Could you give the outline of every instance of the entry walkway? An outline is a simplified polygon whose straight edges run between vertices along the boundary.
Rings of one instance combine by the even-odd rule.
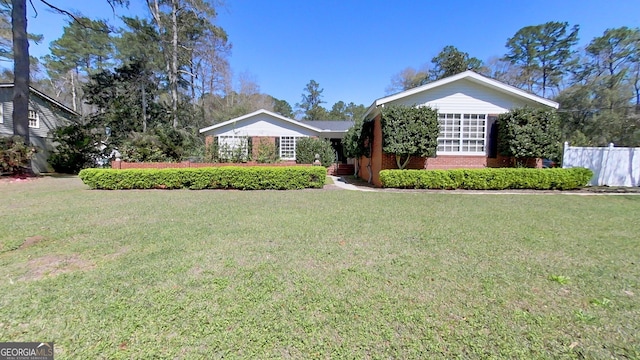
[[[358,186],[345,182],[343,178],[342,177],[334,176],[329,175],[329,176],[333,181],[333,185],[334,185],[339,188],[347,190],[364,191],[375,191],[377,190],[372,188],[366,187]]]

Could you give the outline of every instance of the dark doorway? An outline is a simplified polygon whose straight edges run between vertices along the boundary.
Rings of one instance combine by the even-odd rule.
[[[345,164],[347,163],[347,159],[344,155],[343,151],[343,147],[341,139],[330,139],[331,145],[334,150],[336,154],[336,162],[338,163]]]

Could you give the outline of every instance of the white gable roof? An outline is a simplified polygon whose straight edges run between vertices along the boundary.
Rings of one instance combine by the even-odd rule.
[[[311,126],[289,118],[283,116],[264,109],[260,109],[251,113],[217,124],[204,128],[200,129],[199,132],[200,133],[208,132],[231,124],[236,124],[245,120],[247,120],[256,116],[264,114],[299,127],[316,132],[321,132],[321,129]]]
[[[461,80],[466,80],[493,90],[513,97],[535,102],[556,109],[560,106],[557,102],[532,94],[520,89],[493,79],[481,75],[470,70],[442,79],[411,89],[392,95],[378,99],[370,106],[365,114],[365,118],[377,108],[385,104],[399,100],[437,88]]]

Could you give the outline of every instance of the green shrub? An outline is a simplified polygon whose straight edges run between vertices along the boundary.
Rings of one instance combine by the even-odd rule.
[[[49,157],[48,161],[55,171],[59,173],[64,173],[77,174],[81,169],[95,166],[97,160],[100,155],[100,151],[96,144],[100,144],[100,136],[87,127],[77,123],[66,126],[59,127],[52,131],[53,140],[57,145],[53,154]]]
[[[80,179],[92,189],[178,189],[183,188],[194,189],[225,189],[258,190],[272,189],[281,190],[312,188],[323,188],[326,176],[326,167],[298,167],[294,166],[286,167],[243,167],[227,166],[221,167],[178,169],[128,169],[124,170],[110,169],[84,169],[79,174]]]
[[[256,149],[256,162],[261,163],[276,163],[280,161],[279,157],[278,150],[274,142],[266,138],[260,138],[259,142]]]
[[[590,169],[582,168],[559,169],[561,168],[547,169],[515,168],[489,168],[485,169],[428,170],[382,170],[379,175],[383,187],[392,188],[439,189],[499,190],[506,189],[527,189],[546,190],[551,189],[566,190],[577,189],[587,185],[594,173]]]
[[[31,158],[35,155],[37,149],[26,145],[23,138],[19,136],[14,136],[12,137],[0,137],[0,172],[14,174],[19,174],[25,171],[29,166]]]
[[[303,164],[313,164],[315,160],[315,154],[319,154],[322,166],[327,167],[335,162],[335,153],[329,141],[325,139],[312,138],[308,137],[297,140],[296,145],[296,163]]]
[[[126,140],[121,143],[119,147],[119,150],[122,156],[122,160],[130,162],[158,162],[175,160],[165,155],[162,142],[158,135],[142,133],[131,133]]]

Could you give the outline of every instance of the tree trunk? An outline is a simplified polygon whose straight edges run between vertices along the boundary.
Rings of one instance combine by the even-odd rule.
[[[72,102],[73,110],[77,112],[77,99],[76,84],[74,80],[74,75],[77,74],[77,69],[76,67],[76,71],[72,70],[70,71],[71,79],[72,100]]]
[[[141,83],[142,106],[142,127],[143,125],[142,132],[146,134],[147,126],[147,116],[146,109],[147,105],[146,96],[146,91],[145,87],[146,79],[144,79]]]
[[[23,137],[26,145],[30,144],[28,115],[29,93],[29,48],[27,33],[26,0],[12,0],[12,26],[14,61],[14,81],[13,104],[13,134]]]
[[[172,109],[173,115],[173,127],[175,130],[178,126],[178,26],[177,13],[179,9],[179,0],[172,0],[172,12],[171,16],[172,20],[172,28],[171,69],[170,75],[171,89]]]
[[[410,159],[410,155],[407,156],[404,162],[401,162],[401,155],[396,155],[396,162],[399,170],[400,169],[404,169],[408,163]]]

